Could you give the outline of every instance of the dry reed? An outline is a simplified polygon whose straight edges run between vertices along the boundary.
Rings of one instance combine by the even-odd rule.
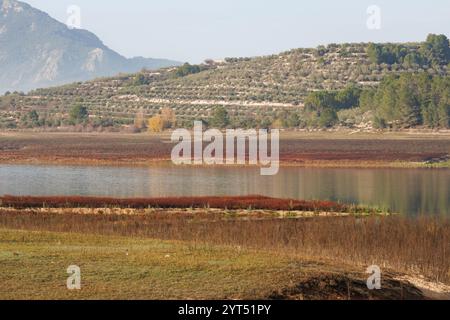
[[[25,211],[0,211],[0,226],[15,229],[38,230],[156,238],[166,240],[180,240],[225,245],[242,246],[255,249],[270,250],[312,258],[327,259],[348,263],[366,265],[375,264],[408,273],[418,272],[435,280],[450,283],[450,259],[449,255],[450,233],[450,222],[449,218],[426,216],[413,219],[401,216],[359,217],[355,216],[330,218],[277,219],[273,218],[257,219],[225,219],[216,214],[191,214],[180,213],[167,215],[163,209],[152,214],[132,215],[81,215],[76,213],[60,214],[49,214]]]

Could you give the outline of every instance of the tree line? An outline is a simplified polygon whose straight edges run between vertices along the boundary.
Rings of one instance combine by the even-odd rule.
[[[435,65],[442,66],[448,65],[450,61],[450,54],[449,39],[444,35],[429,34],[426,41],[421,44],[418,50],[411,50],[408,46],[401,44],[369,44],[367,51],[370,61],[376,64],[382,64],[384,63],[390,65],[395,64],[418,65],[422,66],[426,65],[431,66]]]
[[[415,74],[405,73],[398,76],[387,76],[376,89],[364,90],[360,96],[360,107],[364,110],[374,110],[375,115],[374,120],[375,127],[382,128],[406,128],[418,126],[425,126],[429,128],[450,128],[450,76],[432,76],[425,73],[419,74]]]
[[[310,93],[305,101],[304,119],[308,121],[306,126],[319,127],[330,127],[339,123],[338,114],[339,110],[360,108],[362,112],[372,111],[373,115],[373,127],[378,128],[408,128],[422,126],[429,128],[450,128],[450,76],[433,76],[426,73],[417,74],[405,73],[400,75],[390,75],[385,77],[378,87],[362,89],[352,85],[343,90],[337,91],[320,91]]]

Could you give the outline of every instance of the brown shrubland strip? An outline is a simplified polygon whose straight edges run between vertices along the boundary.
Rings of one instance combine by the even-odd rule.
[[[61,196],[55,197],[8,196],[0,197],[0,206],[7,207],[11,207],[20,209],[27,208],[81,208],[79,207],[94,208],[115,207],[140,209],[151,208],[211,208],[235,210],[242,209],[282,210],[301,211],[349,212],[367,211],[367,209],[360,208],[329,201],[310,201],[286,199],[279,199],[261,196],[227,197],[182,197],[160,198],[145,198],[125,199],[94,197],[65,197]]]

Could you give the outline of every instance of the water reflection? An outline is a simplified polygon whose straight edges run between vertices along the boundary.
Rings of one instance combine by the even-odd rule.
[[[160,167],[134,167],[130,168],[104,167],[1,165],[0,170],[0,194],[27,195],[82,195],[128,197],[183,196],[206,195],[238,195],[259,194],[284,198],[311,199],[326,199],[344,202],[376,206],[407,214],[429,213],[434,214],[450,214],[449,205],[450,170],[446,169],[435,170],[423,169],[345,169],[281,168],[277,176],[261,176],[258,168],[236,168],[212,167],[204,168],[164,166]]]

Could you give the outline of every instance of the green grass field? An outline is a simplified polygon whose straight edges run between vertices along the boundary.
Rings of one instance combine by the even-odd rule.
[[[41,232],[0,229],[0,299],[257,299],[261,298],[292,299],[380,299],[423,298],[422,293],[409,284],[393,280],[392,275],[384,275],[383,290],[369,291],[365,284],[365,269],[302,259],[298,257],[271,252],[246,250],[238,247],[215,246],[185,242],[66,233]],[[67,269],[71,264],[81,267],[81,290],[67,290],[66,283],[68,276]]]
[[[289,276],[300,273],[301,268],[297,268],[292,260],[269,254],[262,254],[243,251],[237,248],[187,244],[180,242],[57,233],[0,230],[0,258],[2,271],[0,275],[0,299],[20,299],[24,298],[41,299],[167,299],[224,298],[255,297],[267,294],[281,283],[286,282]],[[69,275],[66,271],[69,265],[78,265],[81,269],[82,291],[71,291],[66,288],[66,281]]]

